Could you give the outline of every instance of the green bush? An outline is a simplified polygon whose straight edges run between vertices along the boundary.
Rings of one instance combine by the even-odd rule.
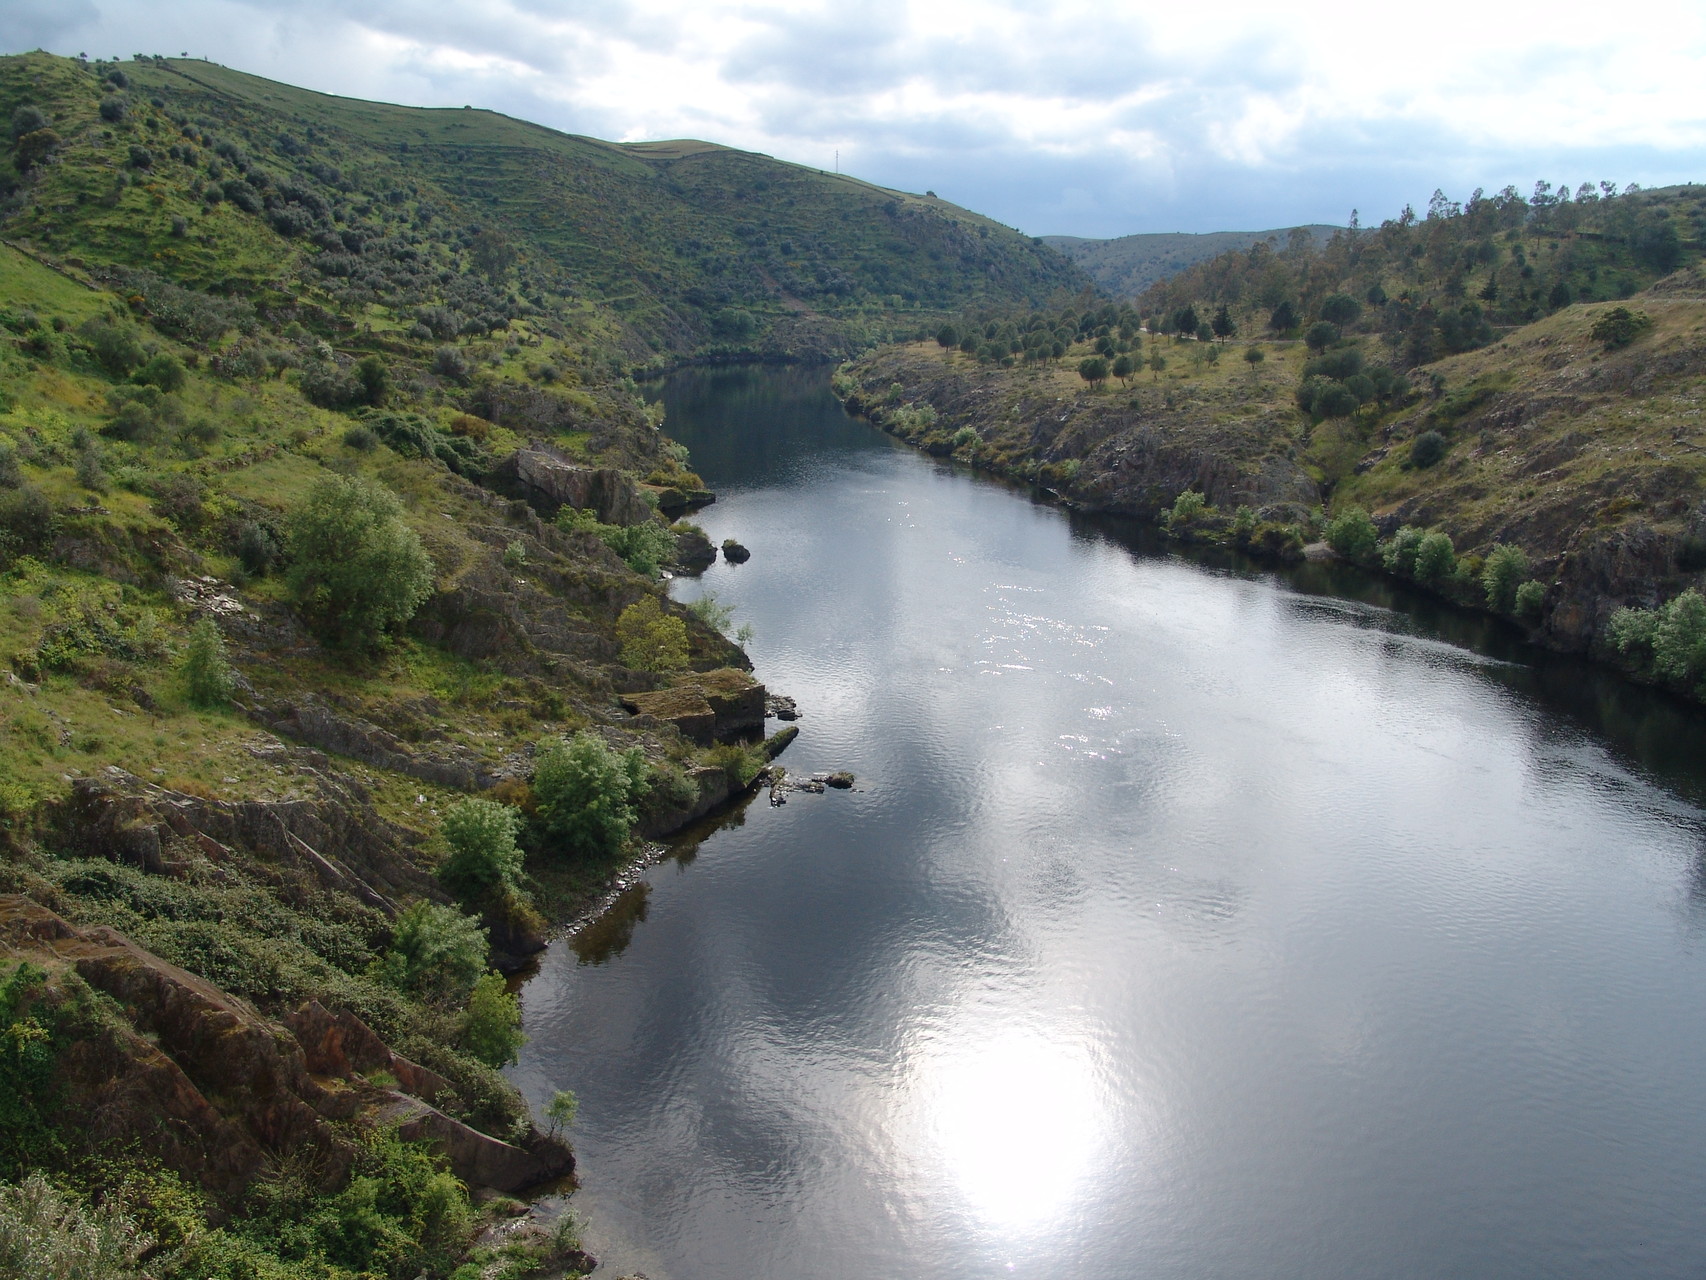
[[[739,743],[724,743],[711,747],[705,755],[706,765],[723,770],[731,785],[738,789],[749,785],[768,762],[768,758],[760,747],[754,745]]]
[[[665,613],[656,597],[646,595],[623,611],[616,623],[616,637],[624,664],[637,670],[665,672],[683,669],[688,665],[689,647],[686,625],[681,618]]]
[[[1390,572],[1405,577],[1414,577],[1416,556],[1424,535],[1423,530],[1406,525],[1399,528],[1384,546],[1382,554],[1384,567]]]
[[[521,876],[523,856],[516,842],[522,825],[522,815],[512,806],[478,798],[463,799],[447,811],[440,826],[451,853],[438,872],[439,878],[451,891],[463,897],[476,897],[501,885],[515,885]]]
[[[1631,311],[1628,307],[1619,306],[1610,309],[1596,319],[1590,330],[1590,336],[1601,343],[1608,350],[1613,350],[1629,345],[1652,325],[1652,320],[1645,312]]]
[[[1494,547],[1487,556],[1481,577],[1489,608],[1497,612],[1508,614],[1515,610],[1518,591],[1529,575],[1529,562],[1525,553],[1518,547],[1500,544]]]
[[[1325,535],[1328,543],[1336,553],[1349,560],[1359,563],[1369,563],[1375,556],[1378,546],[1378,533],[1367,512],[1358,507],[1351,507],[1341,512],[1328,524]]]
[[[1409,457],[1412,466],[1419,469],[1426,469],[1435,465],[1444,458],[1448,447],[1444,438],[1439,432],[1429,430],[1421,433],[1413,440]]]
[[[521,1029],[520,1001],[509,992],[502,976],[494,972],[482,976],[471,991],[459,1030],[459,1047],[490,1067],[501,1069],[514,1063],[520,1048],[528,1039]]]
[[[1425,535],[1417,546],[1414,563],[1414,576],[1417,581],[1427,584],[1436,585],[1448,579],[1456,568],[1456,558],[1451,539],[1443,532],[1435,531]]]
[[[162,352],[147,360],[133,375],[133,381],[139,384],[154,386],[168,394],[180,391],[187,381],[187,370],[181,361],[173,354]]]
[[[352,646],[372,646],[382,641],[387,632],[406,623],[432,590],[433,565],[418,537],[404,522],[398,500],[387,490],[354,477],[330,477],[316,484],[301,507],[291,514],[288,527],[288,545],[292,561],[288,582],[299,606],[328,642]]]
[[[1635,659],[1642,669],[1663,680],[1688,688],[1697,696],[1706,696],[1706,599],[1691,587],[1655,610],[1622,608],[1611,617],[1609,633],[1612,644],[1621,652]]]
[[[216,623],[210,618],[202,618],[193,627],[179,668],[187,696],[193,704],[205,707],[219,706],[228,702],[235,687],[235,674],[228,660],[225,643]]]
[[[10,1178],[57,1155],[62,1145],[53,1120],[58,1100],[56,1056],[53,1043],[54,1011],[41,1005],[47,973],[35,965],[22,962],[0,977],[0,1178]],[[0,1266],[0,1275],[29,1274],[23,1271],[9,1272]]]
[[[1196,517],[1209,508],[1206,499],[1202,493],[1187,489],[1178,494],[1167,518],[1167,526],[1171,529],[1183,529]]]
[[[1523,583],[1517,588],[1514,599],[1514,611],[1518,617],[1531,620],[1538,617],[1543,606],[1547,590],[1546,585],[1538,581],[1531,580]]]
[[[478,920],[451,907],[421,900],[401,912],[394,923],[392,944],[379,962],[379,976],[401,990],[418,994],[461,997],[471,990],[486,970],[487,936]]]
[[[550,842],[572,855],[599,857],[617,853],[628,839],[636,817],[632,804],[646,786],[649,771],[643,752],[637,747],[619,753],[595,736],[583,731],[566,740],[560,737],[545,740],[539,745],[532,783],[538,826]]]

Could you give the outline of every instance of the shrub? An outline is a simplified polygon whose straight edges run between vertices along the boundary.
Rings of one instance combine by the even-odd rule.
[[[549,1123],[549,1132],[554,1136],[560,1131],[565,1131],[572,1128],[578,1115],[578,1097],[570,1090],[556,1090],[551,1100],[544,1109],[544,1114]]]
[[[331,643],[362,646],[380,643],[388,631],[407,622],[432,590],[433,565],[418,537],[401,519],[401,505],[389,491],[354,477],[331,477],[316,484],[305,501],[289,518],[288,544],[292,560],[289,585],[299,605]]]
[[[471,372],[471,365],[466,355],[460,348],[450,345],[437,347],[434,356],[432,370],[434,374],[459,382],[465,382]]]
[[[474,985],[461,1021],[458,1040],[460,1047],[488,1066],[500,1069],[515,1063],[519,1049],[528,1039],[521,1029],[521,1013],[518,999],[508,992],[503,976],[493,972],[482,976]]]
[[[98,317],[84,324],[80,332],[85,344],[105,372],[116,379],[129,377],[148,358],[133,328],[102,317]]]
[[[344,445],[360,452],[371,452],[378,447],[379,441],[378,436],[368,427],[356,424],[345,431],[342,438]]]
[[[263,576],[268,570],[278,554],[277,542],[267,528],[254,521],[246,521],[239,527],[236,548],[236,554],[245,572],[252,576]]]
[[[97,493],[105,492],[108,486],[108,481],[99,449],[91,442],[79,452],[74,469],[76,480],[84,488]]]
[[[957,429],[952,438],[952,445],[957,450],[969,448],[973,448],[981,442],[977,430],[969,425]]]
[[[102,120],[111,123],[118,123],[123,121],[129,116],[129,109],[128,102],[121,96],[113,96],[102,99],[99,105],[99,115]]]
[[[476,896],[501,885],[516,883],[521,875],[523,856],[516,842],[523,821],[519,812],[509,805],[478,798],[463,799],[446,812],[440,826],[451,853],[438,872],[439,878],[452,892],[464,897]]]
[[[708,766],[722,769],[732,786],[742,788],[748,786],[768,762],[768,758],[760,747],[741,743],[723,743],[712,747],[707,751],[705,759]]]
[[[664,612],[656,598],[646,595],[623,611],[616,624],[616,637],[624,664],[634,669],[661,672],[679,670],[687,666],[689,652],[687,628],[682,619]]]
[[[1428,584],[1438,584],[1448,578],[1456,568],[1456,558],[1451,540],[1446,533],[1435,531],[1425,535],[1417,545],[1414,562],[1414,576],[1418,581]]]
[[[392,944],[378,963],[378,975],[398,989],[418,994],[461,997],[471,990],[486,970],[487,937],[479,921],[451,907],[420,900],[406,909],[394,921]]]
[[[1388,571],[1401,576],[1410,577],[1414,575],[1416,555],[1424,535],[1422,530],[1406,525],[1399,528],[1384,546],[1383,553],[1383,564]]]
[[[1599,342],[1608,350],[1618,349],[1629,345],[1652,325],[1652,319],[1645,313],[1631,310],[1626,307],[1619,306],[1610,309],[1596,319],[1590,330],[1590,337]]]
[[[1501,613],[1511,613],[1515,607],[1518,590],[1528,576],[1529,564],[1527,556],[1519,547],[1498,544],[1488,553],[1481,576],[1489,608]]]
[[[1426,469],[1436,464],[1443,459],[1447,451],[1447,444],[1444,438],[1439,432],[1430,430],[1421,433],[1413,440],[1409,456],[1411,465],[1419,469]]]
[[[142,1257],[153,1247],[155,1241],[140,1231],[132,1220],[108,1205],[93,1209],[67,1193],[58,1190],[39,1173],[33,1173],[15,1186],[0,1185],[0,1275],[38,1280],[131,1280]]]
[[[1662,677],[1692,686],[1698,684],[1706,674],[1706,599],[1690,588],[1674,598],[1658,610],[1658,620],[1653,634],[1652,645],[1655,671]]]
[[[539,745],[532,783],[537,822],[545,835],[563,850],[575,855],[606,856],[618,852],[629,837],[636,816],[632,804],[647,783],[648,767],[639,747],[618,753],[600,739],[582,731],[571,739],[551,738]]]
[[[1208,505],[1205,497],[1202,493],[1192,490],[1183,490],[1176,498],[1167,519],[1169,529],[1185,527],[1197,516],[1206,510]]]
[[[49,120],[38,106],[26,103],[17,107],[14,111],[11,120],[11,137],[14,143],[26,135],[49,127]]]
[[[147,360],[134,374],[132,380],[139,384],[156,386],[164,393],[171,393],[181,390],[187,379],[187,370],[181,361],[173,354],[161,352]]]
[[[210,707],[222,705],[228,701],[235,687],[235,674],[228,660],[225,643],[216,623],[210,618],[203,618],[193,626],[179,669],[189,700],[197,706]]]
[[[1368,563],[1374,558],[1378,545],[1378,533],[1367,512],[1358,507],[1351,507],[1341,512],[1330,521],[1326,530],[1326,540],[1336,553],[1349,560],[1359,563]]]
[[[0,438],[0,489],[15,489],[22,485],[23,477],[16,451],[9,441]]]
[[[1547,590],[1546,586],[1539,581],[1529,580],[1521,584],[1516,590],[1514,600],[1514,612],[1519,618],[1530,619],[1537,618],[1542,608]]]
[[[708,593],[691,602],[686,606],[688,610],[713,630],[724,633],[728,631],[733,615],[733,607],[721,603],[713,593]]]
[[[525,568],[528,562],[527,550],[525,544],[519,540],[514,540],[507,544],[502,555],[502,562],[508,569],[517,570]]]
[[[37,1008],[46,977],[45,971],[29,963],[19,963],[0,979],[0,1178],[9,1178],[57,1153],[61,1144],[52,1119],[57,1106],[56,1063],[52,1032],[52,1015]],[[26,1274],[1,1268],[0,1275]],[[4,1257],[4,1245],[0,1243],[0,1258]]]

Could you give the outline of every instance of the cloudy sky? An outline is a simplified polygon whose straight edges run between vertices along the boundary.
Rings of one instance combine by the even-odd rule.
[[[148,0],[2,0],[0,48],[102,56],[186,52],[269,77],[334,93],[420,105],[482,105],[566,130],[620,140],[695,136],[826,169],[834,165],[885,185],[937,193],[1034,234],[1115,235],[1138,231],[1258,229],[1312,221],[1343,223],[1354,206],[1371,223],[1440,188],[1461,199],[1473,188],[1607,179],[1651,185],[1706,179],[1706,5],[1697,0],[1633,0],[1620,6],[1564,0],[1430,0],[1414,5],[1281,0],[1133,4],[1120,0],[867,0],[809,4],[745,0]]]

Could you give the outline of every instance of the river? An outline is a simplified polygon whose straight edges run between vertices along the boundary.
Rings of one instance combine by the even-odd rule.
[[[669,426],[721,497],[697,517],[714,541],[737,536],[753,559],[674,584],[678,599],[711,591],[750,626],[757,673],[803,712],[789,771],[854,770],[858,789],[755,804],[683,843],[588,936],[554,946],[522,995],[529,1041],[512,1076],[538,1106],[558,1087],[579,1094],[580,1209],[603,1277],[641,1270],[652,1280],[866,1280],[870,1277],[1180,1278],[1698,1276],[1706,1271],[1706,852],[1706,721],[1696,712],[1359,574],[1178,557],[1117,522],[1076,518],[1009,486],[909,451],[839,410],[819,369],[738,369],[677,374],[662,390]]]

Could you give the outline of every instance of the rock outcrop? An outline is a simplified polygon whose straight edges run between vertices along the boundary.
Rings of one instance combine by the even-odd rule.
[[[685,736],[704,746],[716,741],[731,741],[763,729],[766,704],[766,688],[743,671],[728,668],[679,676],[669,688],[623,694],[621,705],[632,713],[672,724]]]
[[[92,1137],[112,1144],[139,1143],[226,1204],[236,1200],[263,1169],[281,1157],[305,1151],[327,1186],[339,1183],[355,1152],[340,1122],[399,1122],[404,1135],[434,1141],[463,1180],[513,1193],[572,1171],[574,1158],[564,1145],[533,1130],[518,1146],[481,1133],[430,1106],[430,1100],[450,1091],[442,1078],[393,1052],[356,1016],[309,1002],[281,1022],[272,1021],[204,979],[166,961],[108,927],[78,928],[25,895],[0,895],[0,956],[37,963],[62,984],[67,971],[112,1000],[118,1014],[70,1046],[61,1065],[70,1105],[92,1118]],[[395,1088],[364,1078],[382,1071],[397,1083]]]
[[[484,483],[494,491],[525,500],[549,520],[563,505],[594,511],[602,523],[624,526],[640,524],[654,519],[652,510],[631,478],[619,469],[582,467],[550,447],[536,443],[503,459],[486,475]]]

